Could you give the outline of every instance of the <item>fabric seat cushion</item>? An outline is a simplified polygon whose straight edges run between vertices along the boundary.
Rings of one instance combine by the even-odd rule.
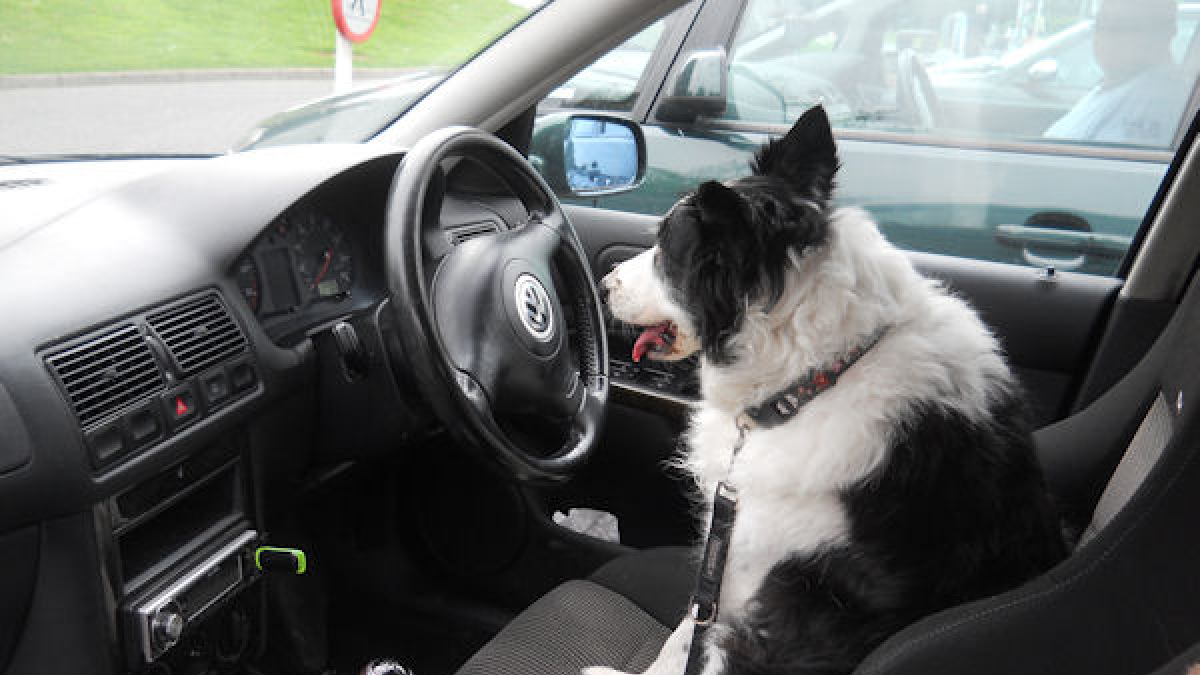
[[[694,583],[696,563],[690,547],[659,547],[644,550],[617,558],[604,565],[591,575],[591,580],[635,602],[641,609],[672,629],[683,619]]]
[[[622,595],[590,580],[573,580],[560,585],[522,612],[481,649],[458,671],[459,675],[578,675],[581,668],[596,665],[610,666],[628,672],[641,672],[652,663],[672,629]]]

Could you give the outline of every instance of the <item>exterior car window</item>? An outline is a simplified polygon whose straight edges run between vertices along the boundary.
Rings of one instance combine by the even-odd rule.
[[[703,12],[723,13],[736,25],[725,45],[686,41],[687,49],[724,47],[728,53],[725,112],[688,123],[661,121],[652,108],[645,122],[648,153],[647,178],[638,190],[586,201],[596,206],[649,214],[665,213],[681,194],[705,179],[728,179],[745,173],[750,154],[768,135],[780,133],[808,108],[821,103],[834,121],[843,165],[839,178],[838,202],[869,209],[893,243],[908,249],[1061,270],[1114,276],[1167,167],[1177,138],[1195,112],[1190,102],[1200,64],[1199,5],[1165,0],[1098,0],[1094,2],[982,3],[971,0],[750,0],[706,3]]]
[[[660,19],[597,60],[551,92],[539,105],[539,114],[563,108],[584,108],[594,110],[628,112],[632,109],[640,91],[639,84],[650,59],[663,35],[665,19]]]
[[[206,155],[261,147],[308,143],[366,142],[392,124],[447,75],[540,8],[540,0],[479,0],[386,7],[354,31],[360,35],[373,24],[368,41],[353,44],[338,35],[334,13],[341,10],[367,18],[387,2],[250,2],[234,13],[225,4],[153,0],[149,2],[42,2],[38,0],[4,0],[0,2],[0,145],[1,163],[82,154],[115,157],[171,154]]]
[[[939,133],[994,139],[1094,141],[1163,149],[1169,148],[1189,97],[1195,68],[1184,65],[1200,5],[1176,11],[1172,0],[1156,0],[1143,5],[1127,0],[1106,0],[1105,4],[1122,7],[1093,18],[1071,11],[1030,16],[1015,5],[1010,17],[990,3],[939,0],[791,3],[768,0],[749,0],[733,43],[728,72],[729,101],[725,119],[783,124],[820,102],[842,128],[927,131],[935,122]],[[1003,117],[993,111],[1004,106]]]

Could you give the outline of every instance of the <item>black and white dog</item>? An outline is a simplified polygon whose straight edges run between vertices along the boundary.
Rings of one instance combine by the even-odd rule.
[[[694,477],[707,505],[722,480],[739,495],[715,627],[704,635],[705,673],[846,673],[892,632],[933,611],[1013,587],[1055,564],[1067,551],[1033,451],[1019,392],[993,335],[967,304],[916,272],[905,255],[887,243],[864,211],[829,206],[838,160],[827,116],[818,106],[801,117],[785,137],[763,146],[752,165],[752,175],[729,183],[706,182],[676,205],[660,224],[656,247],[619,266],[602,281],[616,318],[646,328],[634,345],[634,358],[678,359],[700,352],[703,399],[694,413],[680,462]],[[689,617],[675,630],[647,674],[680,675],[689,649],[694,623]],[[616,672],[599,667],[585,669],[586,675]]]

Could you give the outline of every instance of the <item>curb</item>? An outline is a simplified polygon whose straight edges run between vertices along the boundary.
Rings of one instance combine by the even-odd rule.
[[[334,68],[325,68],[259,69],[206,69],[158,71],[85,72],[19,75],[0,75],[0,89],[13,88],[42,88],[70,86],[186,82],[196,81],[259,80],[333,80]],[[429,70],[419,68],[379,69],[355,69],[355,80],[382,79],[393,78]]]

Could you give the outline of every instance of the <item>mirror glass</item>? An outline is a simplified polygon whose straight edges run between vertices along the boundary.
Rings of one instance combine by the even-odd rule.
[[[598,119],[576,118],[571,120],[564,142],[564,153],[568,186],[572,191],[584,193],[589,191],[617,189],[634,185],[638,176],[638,146],[632,130],[623,125]]]

